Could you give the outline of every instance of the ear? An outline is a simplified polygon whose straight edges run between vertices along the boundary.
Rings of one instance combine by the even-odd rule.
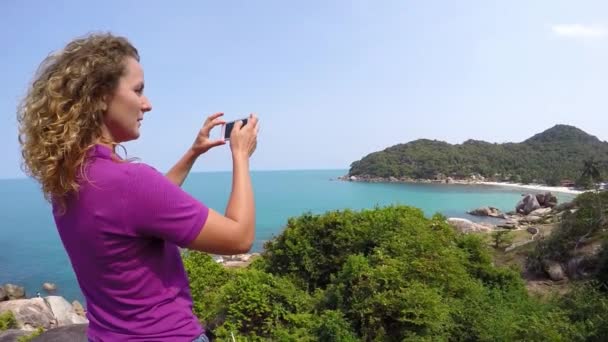
[[[101,110],[105,112],[108,108],[108,104],[109,98],[107,95],[105,95],[102,97],[101,104]]]

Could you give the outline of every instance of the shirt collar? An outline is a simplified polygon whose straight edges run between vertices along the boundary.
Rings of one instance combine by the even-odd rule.
[[[108,147],[104,145],[99,144],[95,144],[88,152],[89,157],[96,157],[106,159],[113,159],[113,154],[112,150]]]

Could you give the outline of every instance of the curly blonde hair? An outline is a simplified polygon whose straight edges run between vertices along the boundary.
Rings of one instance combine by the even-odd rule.
[[[82,177],[86,178],[85,169],[87,151],[102,139],[102,117],[106,107],[105,98],[111,97],[126,69],[125,61],[129,57],[139,60],[138,50],[125,38],[107,33],[90,35],[70,41],[63,50],[51,54],[42,62],[26,95],[18,107],[19,139],[23,159],[22,170],[40,183],[46,199],[58,203],[62,212],[66,210],[67,196],[79,191],[79,181]],[[113,141],[103,141],[115,146]]]

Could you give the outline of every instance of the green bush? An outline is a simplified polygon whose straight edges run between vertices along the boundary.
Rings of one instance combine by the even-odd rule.
[[[490,252],[480,236],[457,234],[439,214],[427,219],[420,210],[402,205],[359,211],[334,211],[319,215],[307,214],[290,219],[281,235],[267,243],[261,257],[245,269],[225,269],[203,253],[187,252],[183,257],[190,281],[195,313],[220,341],[242,340],[311,341],[409,341],[429,340],[477,341],[546,340],[565,341],[575,339],[580,329],[568,322],[569,317],[561,307],[541,303],[529,297],[517,272],[493,266]]]
[[[543,274],[543,260],[551,260],[559,262],[566,262],[576,255],[577,250],[587,239],[592,237],[605,228],[608,222],[606,219],[606,210],[608,207],[608,192],[587,192],[577,196],[573,201],[577,209],[574,213],[567,212],[562,216],[562,220],[558,227],[554,229],[550,236],[539,241],[534,250],[528,257],[526,264],[527,269],[538,274]]]
[[[558,306],[562,308],[565,313],[574,326],[578,340],[593,341],[604,341],[608,335],[608,297],[605,292],[600,291],[600,287],[596,282],[592,282],[576,286],[573,291],[557,301]]]
[[[11,311],[7,311],[1,314],[0,315],[0,331],[16,328],[18,327],[17,324],[16,320],[12,312]]]

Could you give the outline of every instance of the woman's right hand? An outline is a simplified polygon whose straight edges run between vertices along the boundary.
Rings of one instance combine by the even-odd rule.
[[[257,136],[259,129],[259,120],[256,115],[250,114],[247,124],[243,127],[242,121],[235,122],[234,127],[230,135],[230,145],[233,157],[251,157],[257,146]]]

